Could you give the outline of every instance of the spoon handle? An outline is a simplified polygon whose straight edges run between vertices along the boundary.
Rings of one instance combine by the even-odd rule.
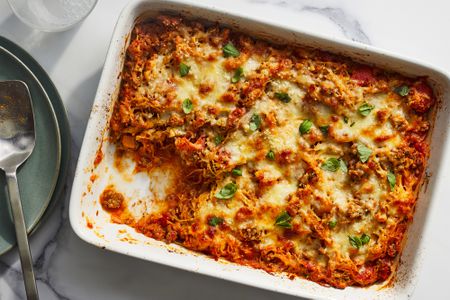
[[[30,250],[22,207],[16,174],[16,170],[11,171],[6,171],[6,177],[9,194],[9,198],[14,222],[19,253],[24,280],[25,288],[28,300],[38,300],[39,298],[33,269],[33,264]]]

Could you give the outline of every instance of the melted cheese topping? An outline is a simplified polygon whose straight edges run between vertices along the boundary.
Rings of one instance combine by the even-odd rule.
[[[184,22],[178,18],[162,16],[157,22],[137,24],[133,34],[124,71],[120,96],[111,121],[111,139],[122,153],[133,158],[139,171],[146,171],[151,182],[166,182],[164,192],[152,192],[145,215],[131,217],[124,211],[124,222],[150,237],[180,244],[190,249],[273,272],[282,272],[341,288],[350,285],[366,286],[388,278],[400,252],[406,225],[411,218],[428,153],[425,139],[429,126],[426,116],[415,112],[414,107],[422,109],[427,98],[413,87],[424,83],[419,79],[409,79],[323,52],[283,46],[279,47],[216,27],[205,29],[200,24]],[[403,85],[411,88],[407,95],[400,95],[394,91]]]

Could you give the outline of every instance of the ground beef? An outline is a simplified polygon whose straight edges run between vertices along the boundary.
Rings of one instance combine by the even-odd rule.
[[[107,187],[102,193],[100,196],[100,202],[103,208],[104,209],[109,211],[113,210],[117,210],[121,208],[125,199],[124,200],[124,196],[120,193],[116,191],[111,187]]]

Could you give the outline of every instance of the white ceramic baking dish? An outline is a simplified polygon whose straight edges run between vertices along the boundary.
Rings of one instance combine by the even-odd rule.
[[[116,26],[98,89],[79,158],[73,185],[70,204],[70,219],[72,227],[78,236],[89,243],[117,252],[147,260],[156,262],[253,286],[289,294],[317,299],[405,299],[413,290],[423,251],[421,237],[426,221],[427,211],[430,203],[444,197],[433,193],[434,187],[445,184],[439,180],[441,172],[449,172],[439,168],[443,154],[450,154],[450,148],[447,142],[449,124],[450,82],[447,73],[425,64],[365,45],[345,40],[339,40],[311,34],[289,26],[279,26],[272,20],[261,21],[256,18],[238,13],[232,13],[204,5],[177,1],[138,0],[130,3],[123,11]],[[422,189],[416,209],[414,220],[410,227],[407,240],[395,280],[389,286],[377,285],[367,288],[348,288],[341,290],[322,286],[303,279],[290,280],[282,276],[272,275],[262,271],[222,261],[217,261],[175,245],[168,245],[137,233],[131,227],[110,223],[110,216],[101,209],[98,200],[99,195],[106,185],[114,183],[119,190],[133,200],[133,210],[137,215],[151,208],[152,191],[158,188],[158,182],[151,181],[143,174],[133,175],[130,170],[126,177],[115,172],[113,160],[114,146],[107,142],[107,127],[113,103],[116,100],[124,58],[124,54],[132,28],[137,20],[153,17],[162,11],[171,11],[193,18],[199,18],[223,24],[248,33],[252,36],[280,42],[314,47],[345,55],[357,60],[412,76],[427,76],[440,100],[436,114],[431,143],[431,154],[427,174],[431,174],[430,180]],[[104,156],[100,164],[95,166],[94,161],[100,148]]]

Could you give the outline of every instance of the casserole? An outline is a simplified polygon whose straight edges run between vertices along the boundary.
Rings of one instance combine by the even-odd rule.
[[[272,40],[280,40],[296,44],[299,40],[302,44],[344,54],[355,59],[373,63],[383,68],[392,65],[398,66],[388,68],[409,75],[428,76],[439,98],[446,96],[448,82],[445,75],[431,69],[373,52],[356,45],[327,41],[296,32],[292,37],[291,32],[276,27],[216,13],[207,10],[194,15],[193,10],[199,12],[201,8],[196,8],[171,2],[164,4],[157,2],[131,4],[123,13],[114,37],[117,42],[116,48],[112,47],[109,53],[83,146],[73,188],[70,212],[71,223],[77,234],[95,244],[120,252],[132,250],[129,254],[166,263],[171,259],[170,265],[191,269],[197,267],[201,273],[211,274],[221,269],[221,275],[227,278],[246,283],[303,296],[326,296],[342,297],[348,294],[341,291],[317,286],[308,282],[297,283],[298,279],[291,281],[286,278],[273,277],[255,270],[228,264],[214,262],[175,246],[167,246],[152,240],[146,239],[122,225],[110,224],[108,216],[99,209],[98,197],[108,179],[115,176],[109,167],[113,162],[113,150],[104,139],[113,101],[117,98],[118,88],[116,78],[122,69],[123,59],[113,65],[107,64],[122,52],[126,45],[126,38],[137,17],[147,18],[157,14],[162,10],[175,10],[194,17],[198,15],[227,24],[254,35]],[[355,297],[373,298],[388,293],[405,294],[405,289],[401,289],[397,283],[392,287],[376,292],[377,286],[366,289],[350,289]],[[142,198],[138,185],[146,184],[144,178],[138,176],[131,181],[126,180],[121,184],[126,186],[133,198]],[[449,118],[441,117],[443,109],[438,111],[433,138],[438,134],[445,134],[445,125]],[[411,228],[418,224],[417,219],[426,209],[422,208],[426,194],[420,196],[415,221]],[[433,163],[439,156],[439,150],[435,150],[432,143],[432,160],[429,166],[434,175]],[[403,259],[415,240],[410,240],[406,246]],[[118,245],[122,243],[129,243],[125,248]],[[178,253],[167,253],[167,248]],[[406,264],[401,264],[398,275]],[[103,159],[99,159],[99,154],[103,154]],[[153,251],[145,250],[148,246]],[[190,253],[184,256],[180,253]],[[406,270],[411,270],[412,264]],[[233,272],[236,267],[239,271]],[[101,147],[101,152],[96,152]],[[95,172],[91,173],[95,167]]]

